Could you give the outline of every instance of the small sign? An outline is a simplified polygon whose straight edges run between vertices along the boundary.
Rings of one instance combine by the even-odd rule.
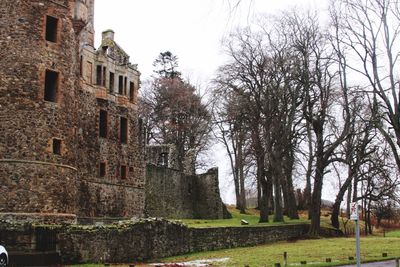
[[[352,202],[350,205],[350,220],[357,220],[359,219],[358,214],[358,203],[356,202]]]

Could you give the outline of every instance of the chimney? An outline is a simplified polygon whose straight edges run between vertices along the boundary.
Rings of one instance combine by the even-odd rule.
[[[113,42],[114,38],[114,34],[115,34],[113,30],[105,30],[107,31],[103,31],[102,34],[102,39],[103,41],[108,40],[112,40]]]

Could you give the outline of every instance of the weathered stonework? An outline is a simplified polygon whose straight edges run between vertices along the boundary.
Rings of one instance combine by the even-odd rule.
[[[60,254],[64,263],[103,262],[132,262],[155,259],[188,253],[229,248],[252,246],[286,240],[305,238],[309,228],[309,224],[304,224],[258,227],[191,228],[189,228],[182,224],[161,219],[142,219],[135,221],[127,221],[112,225],[84,227],[77,226],[47,227],[36,227],[29,224],[10,224],[0,221],[0,242],[10,244],[10,247],[21,245],[28,251],[36,251],[38,244],[38,236],[45,234],[54,235],[55,242],[53,246]],[[343,235],[339,230],[324,228],[320,235],[332,237]]]
[[[49,213],[71,213],[80,216],[110,216],[123,217],[142,216],[144,208],[144,188],[145,182],[143,149],[137,111],[137,97],[140,73],[129,61],[129,57],[113,39],[114,33],[110,31],[104,32],[102,46],[98,50],[93,47],[94,31],[93,26],[94,0],[1,0],[0,5],[0,66],[0,179],[0,212]],[[101,127],[105,135],[100,135]],[[106,115],[101,119],[101,112]]]
[[[146,214],[151,217],[178,218],[222,219],[231,217],[220,197],[218,181],[218,169],[214,168],[203,174],[195,175],[188,175],[181,171],[164,167],[147,164],[146,181]]]

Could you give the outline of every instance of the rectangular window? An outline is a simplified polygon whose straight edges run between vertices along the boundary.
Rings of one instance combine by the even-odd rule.
[[[114,92],[114,73],[112,72],[110,72],[109,83],[109,92],[112,93]]]
[[[57,100],[58,86],[58,82],[59,76],[58,72],[53,71],[49,70],[46,70],[45,77],[44,101],[56,102]]]
[[[120,168],[120,178],[123,179],[127,179],[127,166],[125,165],[121,165]]]
[[[53,154],[61,155],[61,147],[62,141],[59,139],[53,139]]]
[[[81,78],[83,74],[83,56],[80,56],[79,71]]]
[[[120,142],[124,144],[126,144],[128,140],[128,125],[127,118],[123,117],[120,117]]]
[[[98,65],[96,69],[96,85],[100,85],[98,86],[102,85],[102,66],[100,65]]]
[[[122,95],[123,93],[123,76],[120,75],[119,77],[118,90],[118,94]]]
[[[86,76],[86,82],[90,84],[92,84],[92,63],[88,61],[86,63],[86,70],[85,68]]]
[[[126,97],[127,93],[127,77],[125,77],[124,80],[124,90],[123,95],[125,95]]]
[[[107,126],[108,120],[108,116],[107,111],[103,110],[100,110],[99,119],[99,136],[105,138],[107,137],[107,133],[108,125]]]
[[[106,175],[106,163],[104,162],[100,162],[99,167],[99,177],[105,177]]]
[[[47,41],[54,42],[54,43],[57,42],[57,33],[58,23],[58,19],[51,16],[46,16],[46,35],[45,37]]]
[[[106,67],[103,67],[102,80],[102,86],[105,87],[106,87],[106,75],[107,71],[106,73]]]
[[[135,101],[134,100],[134,82],[130,82],[129,91],[129,97],[131,102]]]

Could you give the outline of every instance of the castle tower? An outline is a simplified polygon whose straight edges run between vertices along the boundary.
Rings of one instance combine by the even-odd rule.
[[[100,217],[105,216],[130,217],[143,215],[145,191],[143,146],[140,137],[141,129],[137,113],[137,97],[140,73],[127,54],[114,40],[114,31],[104,31],[101,46],[96,50],[93,43],[94,35],[93,21],[94,15],[94,0],[1,0],[0,5],[0,44],[2,49],[0,53],[0,147],[0,213],[45,213],[70,213],[85,217]]]
[[[0,48],[0,129],[0,212],[23,212],[76,213],[77,209],[76,203],[77,189],[76,183],[77,175],[76,163],[77,159],[76,148],[77,140],[77,106],[76,95],[78,60],[76,34],[71,13],[71,2],[67,0],[1,0],[0,5]]]

